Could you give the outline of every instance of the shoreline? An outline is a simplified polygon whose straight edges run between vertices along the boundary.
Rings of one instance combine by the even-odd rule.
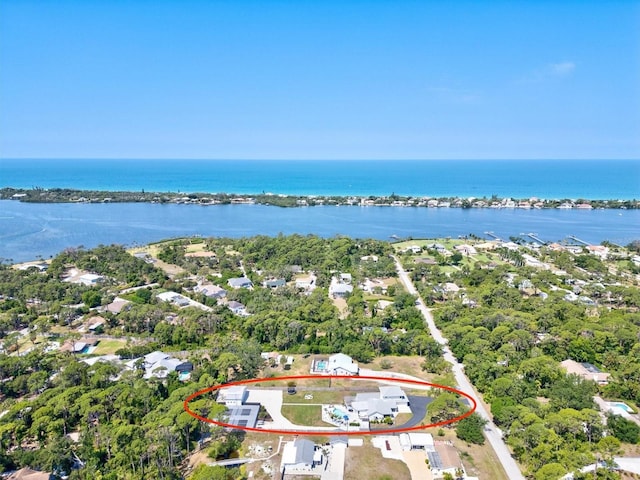
[[[640,209],[640,199],[594,199],[578,198],[546,199],[535,197],[521,198],[492,196],[474,197],[451,196],[445,197],[391,195],[387,196],[360,196],[292,195],[268,193],[252,194],[216,193],[148,192],[67,189],[63,188],[39,188],[25,189],[6,187],[0,189],[0,200],[12,200],[27,203],[136,203],[189,204],[207,206],[235,204],[255,204],[291,208],[309,207],[327,205],[333,206],[451,208],[532,209],[573,209],[582,210],[605,209]]]

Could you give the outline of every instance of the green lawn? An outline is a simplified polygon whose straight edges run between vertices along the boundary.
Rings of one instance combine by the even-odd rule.
[[[110,340],[100,340],[96,348],[91,354],[100,355],[114,354],[117,350],[126,347],[126,341],[124,340],[108,339]]]
[[[327,426],[331,425],[322,421],[321,406],[315,405],[283,405],[281,410],[284,417],[297,425],[308,426]]]
[[[305,391],[305,389],[298,388],[296,395],[284,395],[283,403],[286,404],[296,403],[317,404],[343,404],[345,395],[355,395],[355,393],[348,393],[333,390],[325,391]],[[304,399],[305,395],[311,395],[312,399]]]

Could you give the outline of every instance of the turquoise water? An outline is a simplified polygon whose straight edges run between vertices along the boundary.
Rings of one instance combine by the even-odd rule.
[[[343,410],[337,407],[334,407],[333,411],[333,415],[341,418],[348,417],[348,413]]]
[[[620,402],[612,402],[611,405],[622,409],[629,413],[633,413],[633,411],[627,404]]]
[[[626,199],[640,198],[640,161],[600,160],[562,161],[548,160],[488,161],[482,160],[411,161],[405,160],[355,161],[189,160],[19,160],[1,159],[0,164],[0,187],[29,188],[33,187],[108,190],[180,192],[275,193],[313,195],[386,195],[453,196],[498,196],[554,198]]]
[[[15,201],[0,201],[0,258],[17,262],[52,256],[69,247],[92,247],[102,244],[137,245],[177,236],[219,236],[238,237],[262,234],[315,234],[325,237],[344,235],[359,238],[389,239],[393,237],[431,238],[474,234],[482,236],[488,231],[504,238],[534,231],[543,240],[559,241],[572,234],[592,244],[608,240],[621,245],[640,238],[640,210],[525,210],[323,207],[285,209],[255,205],[202,206],[142,204],[26,204]],[[141,191],[262,193],[352,195],[488,196],[558,198],[625,199],[640,198],[640,161],[626,161],[297,161],[65,160],[4,160],[0,161],[0,186]]]

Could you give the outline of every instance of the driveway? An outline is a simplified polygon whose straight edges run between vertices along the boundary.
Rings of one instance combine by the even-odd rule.
[[[415,396],[409,395],[410,405],[411,411],[413,415],[407,422],[402,425],[398,426],[394,426],[394,428],[408,428],[418,426],[422,422],[425,417],[428,405],[433,399],[429,397],[419,396]]]

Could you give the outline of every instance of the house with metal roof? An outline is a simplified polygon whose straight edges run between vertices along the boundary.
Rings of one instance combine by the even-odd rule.
[[[317,465],[321,465],[323,460],[323,456],[321,451],[312,441],[299,438],[286,443],[283,450],[281,466],[281,470],[284,474],[304,471],[309,472]]]

